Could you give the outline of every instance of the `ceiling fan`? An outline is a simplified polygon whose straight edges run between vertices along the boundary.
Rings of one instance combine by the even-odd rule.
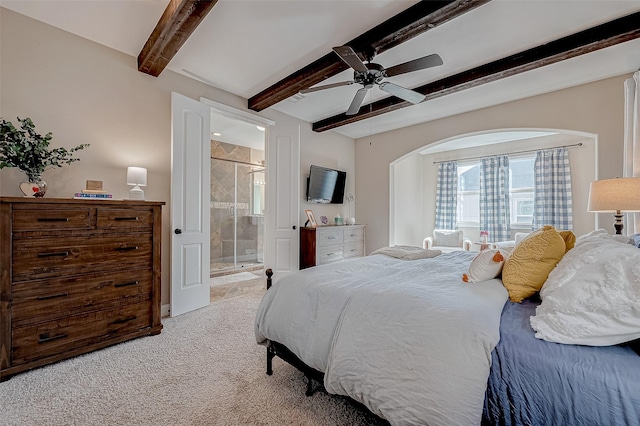
[[[349,46],[333,47],[334,52],[339,55],[342,60],[354,70],[353,80],[335,83],[301,90],[301,95],[327,89],[359,83],[365,86],[357,91],[345,115],[353,115],[357,114],[369,89],[378,84],[381,90],[417,105],[425,99],[425,95],[420,93],[389,82],[381,82],[384,78],[437,66],[442,65],[443,61],[439,55],[433,54],[393,66],[387,69],[378,64],[371,62],[375,53],[367,52],[367,64],[363,63],[353,49]]]

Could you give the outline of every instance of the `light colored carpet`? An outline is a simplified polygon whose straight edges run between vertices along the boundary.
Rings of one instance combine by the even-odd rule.
[[[211,278],[210,283],[211,286],[216,286],[229,284],[244,281],[250,280],[258,278],[262,278],[262,275],[257,275],[253,273],[249,272],[241,272],[227,275],[219,276]]]
[[[279,359],[274,359],[274,376],[265,375],[265,348],[256,344],[254,336],[254,316],[262,294],[256,293],[219,301],[197,311],[163,321],[165,327],[160,335],[138,339],[18,375],[0,384],[0,425],[308,425],[312,426],[385,424],[380,420],[343,399],[318,392],[311,397],[304,396],[305,382],[301,373]]]

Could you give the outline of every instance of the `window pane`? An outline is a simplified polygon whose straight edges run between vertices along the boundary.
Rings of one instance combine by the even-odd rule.
[[[479,222],[479,192],[467,192],[463,193],[459,192],[458,195],[457,212],[458,216],[457,217],[458,221],[463,222]]]
[[[535,157],[530,158],[522,158],[510,159],[509,166],[510,164],[511,176],[510,183],[512,189],[525,188],[534,188],[534,167]]]
[[[458,189],[461,191],[479,191],[480,187],[479,186],[480,168],[479,164],[460,166],[458,166]]]
[[[526,224],[531,224],[533,219],[534,197],[533,191],[526,191],[522,192],[511,192],[510,196],[511,200],[511,223]]]

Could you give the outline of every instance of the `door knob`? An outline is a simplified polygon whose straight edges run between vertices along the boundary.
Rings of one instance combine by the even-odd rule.
[[[292,227],[293,230],[296,230],[297,228],[294,224]]]
[[[176,228],[174,231],[174,233],[180,235],[178,234],[182,234],[182,230],[180,228]]]

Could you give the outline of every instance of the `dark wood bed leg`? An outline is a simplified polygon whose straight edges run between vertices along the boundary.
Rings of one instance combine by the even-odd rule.
[[[276,354],[274,347],[270,344],[267,348],[267,369],[266,374],[268,375],[272,375],[273,373],[272,365],[272,361]]]
[[[272,280],[273,272],[271,268],[267,268],[265,272],[267,277],[267,282],[266,287],[268,291],[272,284]]]

